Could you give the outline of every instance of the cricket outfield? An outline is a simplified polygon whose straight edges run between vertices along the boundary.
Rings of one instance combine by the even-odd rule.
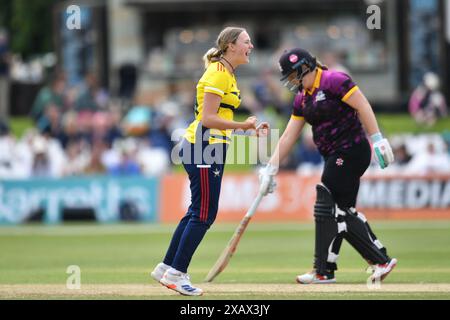
[[[0,228],[0,299],[227,299],[439,299],[450,299],[450,221],[411,221],[405,222],[377,221],[372,223],[376,233],[387,247],[390,254],[399,260],[398,266],[380,286],[367,286],[366,262],[345,242],[342,248],[337,275],[338,284],[305,286],[294,283],[296,275],[310,270],[314,243],[314,227],[312,223],[250,223],[230,264],[212,283],[201,283],[234,232],[236,224],[216,224],[210,230],[194,256],[189,272],[193,283],[204,289],[205,293],[202,297],[184,297],[159,285],[149,277],[149,272],[161,260],[175,225],[141,224],[67,224],[59,226],[29,225],[14,227],[4,226]],[[79,266],[81,284],[80,289],[68,289],[66,283],[71,274],[66,273],[68,266]]]

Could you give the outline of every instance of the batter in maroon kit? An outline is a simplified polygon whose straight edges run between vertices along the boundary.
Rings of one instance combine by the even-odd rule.
[[[278,163],[286,157],[298,139],[306,122],[312,126],[314,141],[325,162],[320,184],[316,187],[317,195],[314,211],[316,233],[314,265],[312,272],[297,276],[296,281],[301,284],[320,283],[336,283],[335,273],[342,240],[346,239],[372,267],[373,272],[371,276],[372,281],[383,280],[396,265],[397,260],[388,256],[387,251],[372,231],[364,215],[355,209],[361,177],[369,166],[371,159],[371,147],[366,137],[366,131],[372,142],[376,160],[383,169],[395,160],[388,141],[381,134],[371,106],[359,88],[347,74],[329,70],[318,62],[310,53],[298,47],[284,52],[279,61],[282,80],[292,91],[298,91],[294,101],[291,117],[270,161],[260,172],[261,191],[266,195],[275,189],[274,177],[278,171]]]

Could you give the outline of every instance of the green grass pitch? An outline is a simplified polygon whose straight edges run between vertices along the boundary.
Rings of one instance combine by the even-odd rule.
[[[193,258],[189,271],[193,283],[205,288],[205,295],[196,299],[450,299],[450,221],[414,221],[404,222],[378,221],[372,223],[373,228],[392,256],[398,258],[399,264],[377,291],[366,287],[366,262],[345,241],[341,252],[336,285],[304,286],[295,284],[295,275],[311,270],[314,240],[313,223],[259,223],[251,222],[227,268],[210,284],[202,284],[203,279],[229,240],[237,224],[215,224],[208,232]],[[14,227],[0,226],[0,299],[193,299],[178,295],[156,283],[149,277],[149,272],[162,259],[175,226],[151,224],[67,224],[59,226],[31,225]],[[66,272],[68,265],[78,265],[81,270],[81,290],[70,290],[66,288],[66,281],[69,276]]]

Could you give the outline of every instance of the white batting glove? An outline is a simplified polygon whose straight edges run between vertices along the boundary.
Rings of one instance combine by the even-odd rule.
[[[265,196],[270,193],[274,192],[276,186],[276,182],[274,181],[274,177],[277,173],[278,171],[278,167],[270,164],[269,164],[259,170],[259,174],[260,188],[259,190],[262,195]]]
[[[386,168],[388,165],[394,162],[394,155],[391,147],[387,139],[383,138],[382,134],[380,133],[376,133],[371,136],[371,139],[373,143],[373,147],[375,155],[375,159],[382,169]]]

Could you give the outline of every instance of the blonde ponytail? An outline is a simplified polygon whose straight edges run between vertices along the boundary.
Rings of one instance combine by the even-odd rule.
[[[225,54],[230,43],[235,43],[241,33],[245,31],[245,28],[233,27],[227,27],[222,30],[218,37],[216,41],[216,47],[211,48],[207,51],[203,57],[204,64],[206,69],[211,62],[219,61],[221,57]]]
[[[208,67],[211,62],[219,61],[222,54],[222,51],[219,49],[215,47],[212,47],[204,54],[203,59],[205,67],[205,69]]]

